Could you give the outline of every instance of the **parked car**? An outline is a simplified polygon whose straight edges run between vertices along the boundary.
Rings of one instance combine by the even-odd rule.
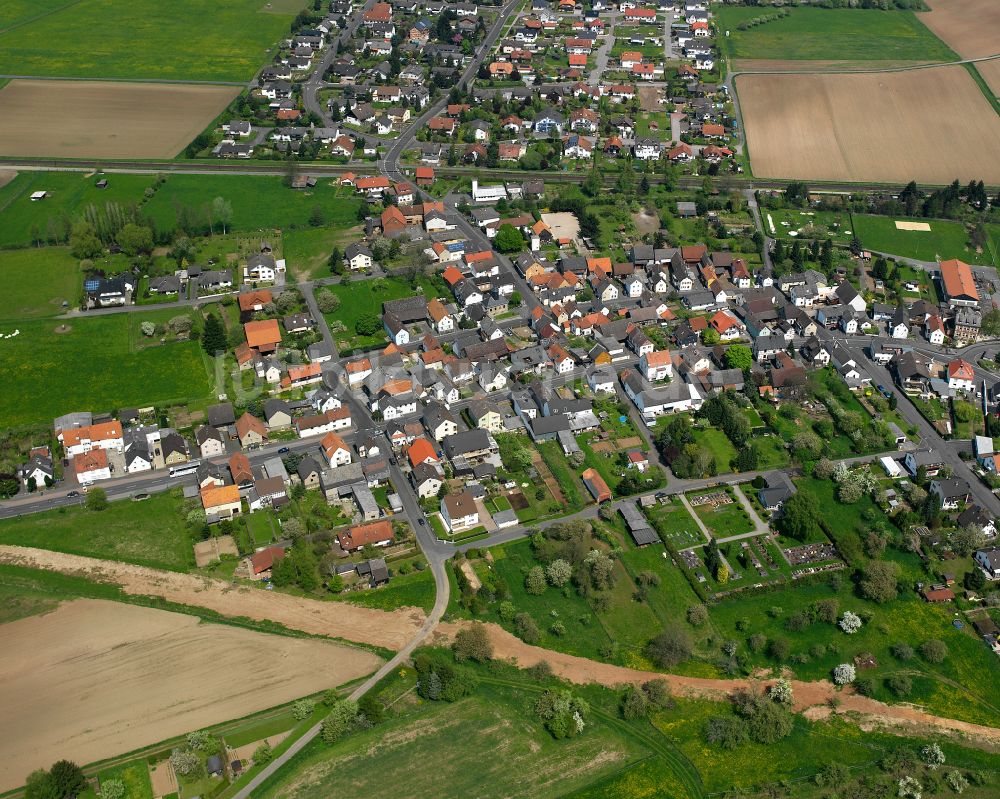
[[[284,454],[289,452],[290,451],[289,447],[285,446],[278,449],[278,453],[280,454]]]
[[[80,492],[75,490],[74,490],[69,492],[68,492],[66,496],[70,498],[80,497]]]

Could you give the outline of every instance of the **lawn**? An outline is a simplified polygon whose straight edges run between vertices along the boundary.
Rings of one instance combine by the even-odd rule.
[[[708,504],[693,507],[694,511],[714,535],[716,539],[726,538],[753,531],[753,525],[746,511],[734,496],[732,503],[714,507]],[[689,501],[700,494],[715,493],[723,489],[713,489],[688,496]]]
[[[796,8],[786,17],[743,31],[737,29],[741,22],[774,13],[772,8],[719,5],[714,10],[720,30],[731,35],[722,37],[730,57],[744,59],[873,61],[908,61],[931,62],[957,59],[954,53],[931,33],[912,12],[857,9],[834,9]]]
[[[962,223],[954,221],[932,220],[917,218],[877,216],[852,214],[852,224],[865,249],[926,261],[934,261],[940,259],[957,258],[974,263],[985,259],[967,247],[968,236]],[[896,221],[928,222],[931,231],[912,231],[898,230],[895,225]]]
[[[716,467],[716,474],[724,474],[732,471],[730,464],[737,455],[737,451],[727,436],[721,430],[708,427],[700,428],[696,427],[693,432],[695,445],[701,448],[707,448],[712,452]]]
[[[262,799],[281,796],[285,799],[317,799],[337,795],[368,795],[385,791],[385,774],[397,775],[403,784],[395,792],[410,799],[441,796],[512,797],[555,797],[581,788],[648,754],[645,748],[628,733],[595,718],[588,723],[586,734],[570,740],[555,741],[526,710],[536,693],[516,688],[482,683],[474,695],[454,703],[438,702],[402,703],[403,714],[330,747],[316,740],[279,777],[254,794]],[[483,757],[488,752],[503,753],[497,757]]]
[[[271,176],[219,175],[204,176],[176,174],[169,176],[143,208],[143,212],[151,218],[157,229],[173,229],[176,225],[179,207],[184,206],[195,211],[207,209],[215,197],[223,197],[231,203],[233,213],[229,226],[231,230],[244,231],[298,228],[310,226],[310,216],[317,208],[322,214],[322,224],[315,227],[350,227],[358,223],[358,213],[364,202],[328,179],[307,190],[288,189],[283,178]]]
[[[0,250],[0,271],[8,287],[3,308],[0,312],[0,318],[19,319],[54,315],[63,311],[62,304],[65,300],[70,306],[75,306],[82,290],[82,279],[78,263],[69,253],[68,248],[58,247],[40,249]]]
[[[30,171],[19,173],[14,179],[0,190],[0,246],[27,246],[34,243],[36,234],[45,239],[49,238],[50,226],[61,227],[60,219],[74,218],[90,205],[102,207],[108,203],[116,203],[125,206],[140,202],[145,189],[155,183],[155,176],[122,174],[101,175],[109,180],[107,189],[96,188],[97,176],[74,172],[53,172]],[[41,189],[50,193],[43,201],[30,201],[30,194]]]
[[[222,81],[247,81],[266,59],[280,37],[286,35],[295,11],[265,14],[261,0],[217,0],[208,12],[199,0],[173,0],[167,4],[156,0],[137,0],[128,4],[91,0],[57,4],[46,0],[48,14],[30,13],[24,0],[17,0],[12,10],[7,2],[0,16],[5,21],[21,23],[15,30],[6,25],[0,35],[0,73],[71,78],[129,78]]]
[[[389,301],[413,295],[414,291],[406,282],[396,279],[381,279],[375,279],[351,281],[328,287],[341,299],[341,307],[336,311],[325,316],[334,331],[336,331],[335,323],[339,323],[347,329],[343,332],[333,332],[337,345],[342,352],[353,349],[364,350],[374,348],[388,343],[388,337],[381,327],[375,334],[362,336],[356,333],[355,327],[361,316],[374,315],[381,318],[383,303]]]
[[[56,416],[74,411],[110,411],[120,407],[178,403],[206,399],[211,393],[208,363],[197,342],[188,341],[160,344],[155,340],[141,339],[137,329],[143,320],[163,322],[177,311],[125,313],[72,319],[67,332],[56,332],[55,320],[36,320],[17,324],[20,335],[0,342],[0,375],[5,389],[0,395],[0,416],[7,428],[49,422]]]
[[[124,500],[111,503],[105,511],[96,512],[80,507],[63,508],[25,516],[0,520],[0,543],[42,548],[67,553],[121,561],[182,572],[193,565],[192,543],[182,515],[179,491],[155,494],[143,502]]]
[[[328,260],[333,249],[336,245],[343,251],[346,246],[362,237],[362,232],[360,228],[355,229],[354,220],[345,220],[339,224],[317,228],[299,228],[285,231],[283,235],[284,255],[290,275],[297,279],[312,279],[329,277],[331,272]]]

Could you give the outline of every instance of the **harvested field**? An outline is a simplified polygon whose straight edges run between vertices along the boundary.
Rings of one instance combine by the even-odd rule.
[[[259,621],[272,621],[291,629],[398,650],[416,635],[425,619],[425,614],[418,608],[409,607],[389,612],[341,602],[323,602],[250,587],[233,587],[229,582],[128,564],[25,547],[0,546],[0,562],[27,567],[83,576],[89,579],[119,585],[127,594],[160,597],[179,604],[206,608],[231,618],[244,617]]]
[[[194,551],[195,561],[198,569],[220,561],[222,556],[238,556],[239,552],[232,535],[225,535],[194,543]]]
[[[113,158],[172,158],[187,146],[227,105],[238,93],[238,87],[72,81],[14,80],[0,90],[0,155],[24,157]],[[60,119],[60,124],[38,125],[38,119]],[[26,136],[24,132],[30,129],[33,135]]]
[[[893,73],[786,75],[744,75],[736,79],[753,172],[759,177],[903,183],[913,180],[944,185],[957,178],[963,183],[973,179],[1000,184],[1000,119],[963,66],[948,66]],[[931,119],[927,115],[927,108],[938,109]]]
[[[53,612],[3,625],[6,656],[0,670],[0,698],[8,718],[17,720],[17,734],[5,736],[0,746],[0,791],[20,786],[31,771],[63,756],[80,763],[93,762],[196,729],[261,710],[361,677],[377,669],[380,659],[373,654],[330,642],[269,635],[224,625],[204,624],[192,616],[98,600],[80,600],[67,603]]]
[[[553,237],[557,239],[576,239],[579,235],[580,228],[579,223],[575,215],[571,212],[558,212],[554,213],[542,213],[542,219],[551,230]]]

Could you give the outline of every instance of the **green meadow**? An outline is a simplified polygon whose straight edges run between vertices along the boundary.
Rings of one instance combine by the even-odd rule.
[[[0,15],[0,73],[45,77],[225,81],[246,81],[264,63],[278,40],[288,33],[288,26],[298,9],[277,13],[264,13],[264,0],[217,0],[208,6],[197,0],[137,0],[127,3],[87,0],[60,3],[49,0],[40,3],[16,0],[4,3]]]
[[[142,337],[138,330],[141,322],[147,319],[161,324],[179,311],[173,310],[159,313],[127,313],[75,318],[67,322],[69,330],[57,333],[60,323],[53,319],[4,323],[0,331],[6,334],[18,328],[19,336],[0,340],[0,375],[5,389],[0,394],[0,416],[6,428],[49,423],[55,416],[78,410],[108,411],[125,406],[206,400],[212,392],[207,361],[197,341],[185,341],[162,344]]]
[[[740,23],[775,13],[774,7],[718,5],[713,10],[729,56],[739,59],[872,61],[907,61],[930,62],[957,60],[957,56],[928,30],[913,12],[852,9],[793,8],[788,16],[741,31],[737,29]]]

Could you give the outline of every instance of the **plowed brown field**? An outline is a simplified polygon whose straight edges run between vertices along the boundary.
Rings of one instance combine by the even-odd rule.
[[[932,12],[919,14],[919,19],[953,50],[964,58],[969,59],[1000,54],[1000,4],[995,0],[927,0]],[[976,63],[976,67],[995,95],[1000,96],[1000,59]]]
[[[0,155],[23,157],[118,158],[172,158],[188,145],[227,105],[240,90],[234,86],[190,85],[72,81],[13,80],[0,90]]]
[[[330,642],[265,634],[220,624],[203,624],[194,616],[97,600],[78,600],[61,605],[56,611],[3,625],[4,656],[0,667],[0,701],[9,734],[0,737],[0,792],[20,786],[30,772],[63,757],[87,764],[201,728],[262,710],[372,673],[382,662],[375,654]]]
[[[957,178],[964,183],[973,179],[1000,184],[1000,118],[962,66],[946,66],[892,73],[783,75],[741,75],[736,81],[753,173],[759,177],[870,182],[920,182],[946,184]]]

